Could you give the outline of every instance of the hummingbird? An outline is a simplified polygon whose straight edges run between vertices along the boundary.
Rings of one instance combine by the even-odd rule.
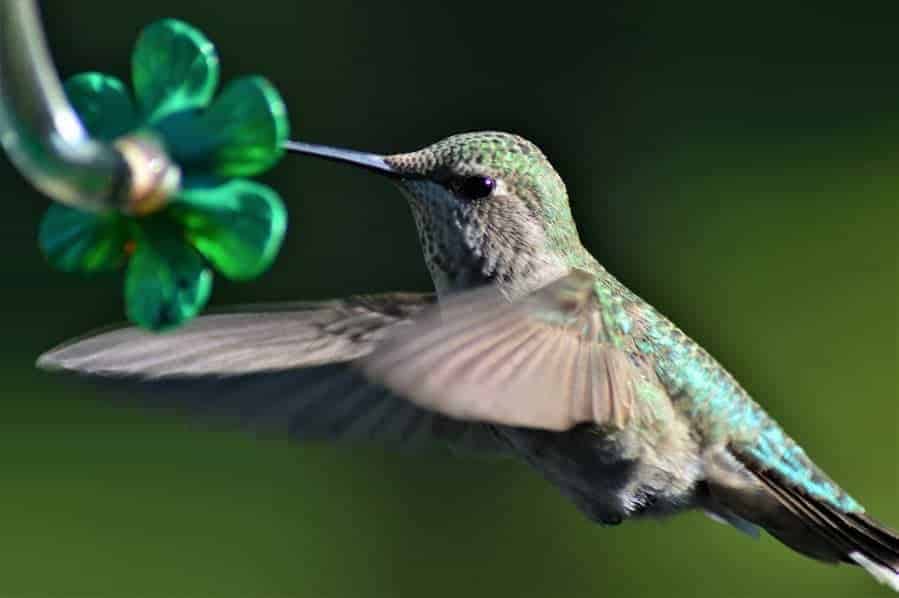
[[[38,358],[39,368],[73,372],[123,388],[145,390],[154,402],[181,407],[188,413],[234,418],[251,429],[279,430],[294,438],[372,440],[412,447],[430,443],[521,459],[551,483],[594,523],[616,525],[630,519],[663,517],[694,509],[754,536],[762,529],[794,551],[823,562],[856,564],[899,593],[899,534],[880,523],[812,461],[721,364],[671,322],[611,275],[581,244],[563,180],[537,146],[519,136],[498,131],[457,134],[411,153],[380,155],[301,142],[288,142],[289,151],[354,165],[391,179],[409,203],[435,292],[362,295],[338,300],[267,305],[214,312],[171,332],[156,335],[126,326],[63,344]]]

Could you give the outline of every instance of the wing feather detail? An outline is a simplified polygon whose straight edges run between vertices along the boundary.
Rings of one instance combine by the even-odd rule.
[[[456,418],[505,425],[563,431],[584,422],[621,428],[630,422],[639,409],[638,383],[659,384],[653,371],[639,356],[616,346],[604,325],[594,275],[576,270],[525,297],[509,302],[496,287],[482,288],[452,296],[424,313],[410,326],[398,329],[360,362],[368,377],[425,408]]]

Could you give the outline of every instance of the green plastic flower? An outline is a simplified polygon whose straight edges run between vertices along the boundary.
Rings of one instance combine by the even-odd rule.
[[[209,298],[212,282],[211,266],[229,279],[247,280],[265,271],[278,252],[286,230],[286,211],[277,193],[265,185],[242,178],[260,174],[277,162],[290,131],[284,104],[274,87],[260,76],[234,80],[213,100],[220,73],[215,48],[197,29],[177,20],[164,20],[146,27],[137,41],[131,64],[135,101],[118,78],[96,72],[74,76],[65,85],[66,94],[92,138],[112,142],[126,136],[149,134],[159,141],[181,172],[181,185],[163,209],[146,216],[131,216],[119,212],[89,213],[54,203],[41,222],[39,244],[51,263],[62,270],[93,273],[126,267],[125,298],[127,316],[136,324],[156,331],[175,326],[197,315]]]

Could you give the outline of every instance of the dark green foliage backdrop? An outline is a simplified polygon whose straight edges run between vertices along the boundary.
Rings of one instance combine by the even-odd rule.
[[[64,75],[97,68],[126,77],[130,46],[140,27],[161,16],[181,16],[205,30],[219,46],[226,76],[263,72],[285,93],[297,137],[376,151],[407,151],[459,130],[495,128],[519,132],[544,147],[568,183],[584,240],[608,267],[717,355],[822,464],[880,517],[898,527],[897,398],[899,131],[899,47],[895,42],[897,16],[862,7],[764,8],[758,4],[629,2],[626,8],[476,2],[428,3],[158,0],[146,3],[44,1],[53,51]],[[42,350],[67,337],[121,318],[118,278],[85,281],[50,271],[35,248],[36,224],[46,204],[2,161],[0,183],[6,211],[0,225],[2,261],[2,416],[0,420],[0,595],[14,597],[343,596],[652,596],[833,597],[890,595],[854,570],[821,566],[791,554],[767,537],[756,543],[699,515],[603,530],[587,523],[554,491],[522,466],[439,457],[399,456],[375,449],[259,442],[235,432],[193,430],[177,419],[100,401],[72,383],[37,373],[31,363]],[[406,206],[388,184],[338,166],[287,158],[269,177],[291,207],[290,236],[274,269],[252,285],[217,282],[213,303],[325,298],[354,292],[429,288]]]

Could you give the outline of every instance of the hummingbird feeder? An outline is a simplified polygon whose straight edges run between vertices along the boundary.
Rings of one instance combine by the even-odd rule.
[[[86,274],[125,268],[124,307],[129,320],[142,327],[158,331],[177,326],[198,315],[210,297],[213,269],[232,280],[249,280],[266,271],[278,253],[286,231],[286,211],[277,191],[248,178],[264,173],[280,159],[289,135],[288,116],[279,93],[265,78],[254,76],[233,80],[217,95],[219,67],[215,46],[199,31],[181,20],[165,19],[146,27],[137,40],[131,61],[133,96],[122,82],[109,75],[93,72],[76,75],[60,86],[46,47],[34,1],[0,0],[0,23],[5,34],[0,39],[0,139],[12,161],[33,185],[56,201],[46,212],[39,229],[39,245],[50,263],[61,270]]]

